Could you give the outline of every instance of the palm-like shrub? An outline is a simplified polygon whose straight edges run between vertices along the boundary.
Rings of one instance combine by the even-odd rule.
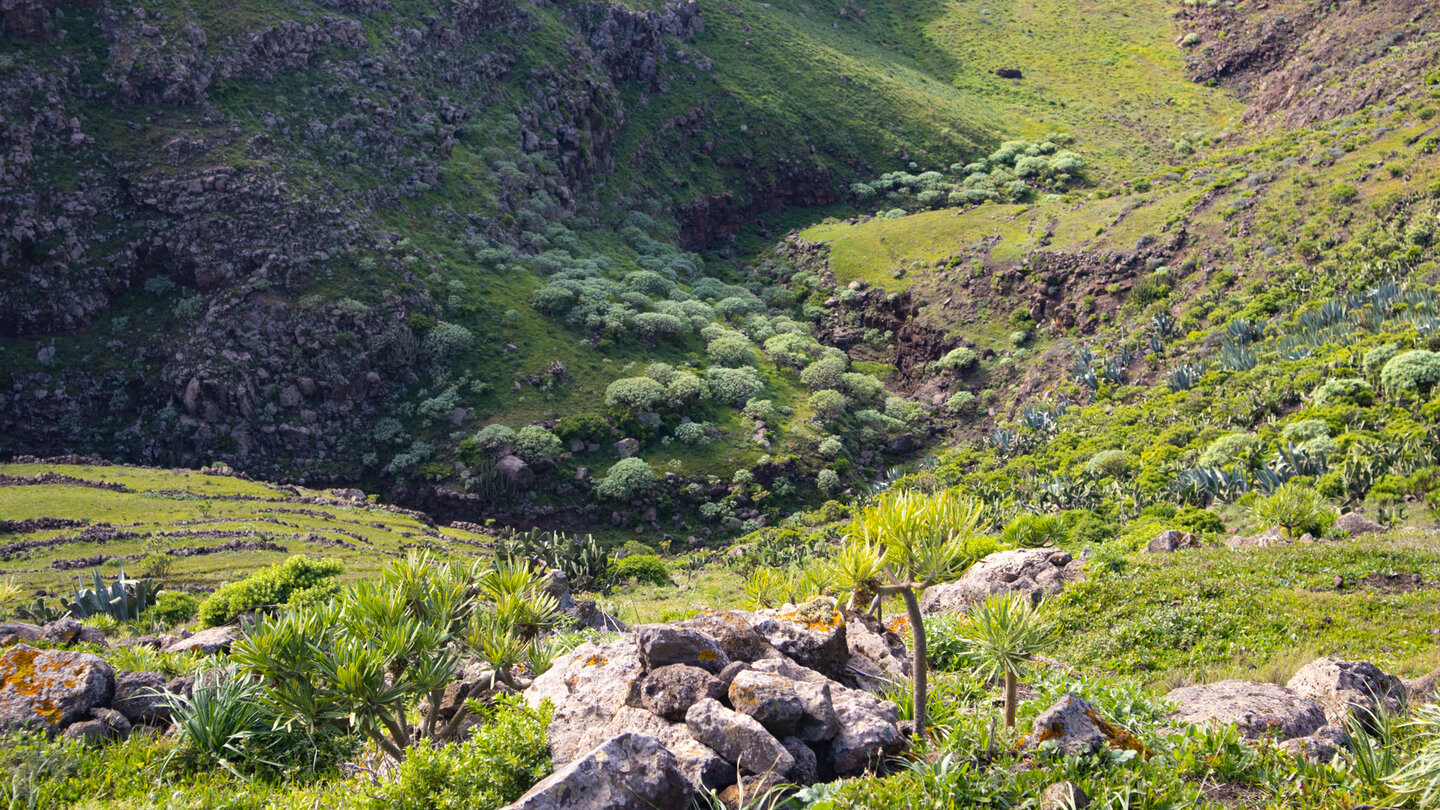
[[[406,748],[423,739],[449,739],[457,733],[467,713],[462,706],[443,727],[440,723],[440,702],[464,655],[476,656],[492,666],[497,681],[516,687],[513,668],[527,659],[527,648],[538,633],[558,620],[556,600],[542,591],[543,578],[523,563],[502,562],[490,569],[436,562],[427,555],[413,555],[387,569],[378,582],[360,583],[327,604],[291,610],[259,621],[232,649],[231,660],[266,686],[260,700],[283,722],[317,729],[343,725],[359,730],[397,761],[404,760]],[[418,702],[429,706],[418,728],[410,723],[411,710]]]
[[[1433,704],[1422,704],[1414,708],[1411,720],[1406,724],[1420,742],[1419,747],[1406,763],[1383,778],[1399,797],[1414,801],[1416,806],[1426,809],[1440,807],[1440,707]]]
[[[1067,539],[1068,535],[1063,519],[1056,515],[1020,515],[1002,530],[1002,539],[1006,545],[1023,548],[1041,548],[1053,546]]]
[[[1328,510],[1322,498],[1316,491],[1293,482],[1288,482],[1275,489],[1272,494],[1256,501],[1251,509],[1253,518],[1267,526],[1281,526],[1292,539],[1304,531],[1317,529]]]
[[[907,490],[887,493],[855,517],[850,527],[846,551],[848,574],[841,574],[852,590],[852,604],[857,604],[854,595],[872,593],[878,596],[900,595],[905,604],[912,633],[912,684],[917,734],[924,733],[928,690],[926,636],[917,596],[931,586],[957,577],[978,558],[981,544],[976,543],[984,504],[962,496],[954,489],[933,496]],[[874,572],[862,580],[860,571]]]
[[[1025,594],[1006,593],[993,595],[970,609],[958,632],[971,658],[979,667],[983,675],[991,679],[1003,678],[1005,686],[1005,716],[1007,728],[1015,725],[1018,681],[1026,665],[1049,648],[1056,641],[1057,627],[1046,615],[1043,604],[1037,607]]]

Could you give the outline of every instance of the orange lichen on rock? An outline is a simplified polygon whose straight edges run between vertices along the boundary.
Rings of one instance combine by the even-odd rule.
[[[829,632],[845,624],[845,618],[833,600],[823,597],[818,597],[788,610],[783,610],[777,614],[777,618],[800,625],[813,632]]]

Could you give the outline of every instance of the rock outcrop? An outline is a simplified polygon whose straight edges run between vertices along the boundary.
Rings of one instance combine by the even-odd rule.
[[[533,787],[505,810],[653,810],[657,808],[680,808],[685,806],[691,794],[691,788],[679,771],[674,755],[654,737],[633,733],[623,733],[610,739],[556,771]]]
[[[1366,724],[1373,722],[1376,714],[1381,711],[1393,714],[1403,710],[1407,702],[1407,687],[1401,679],[1366,661],[1349,661],[1323,656],[1300,669],[1287,684],[1287,688],[1300,696],[1312,699],[1322,706],[1330,723],[1343,726],[1350,719]]]
[[[706,613],[681,623],[642,626],[613,642],[584,644],[558,660],[525,691],[525,700],[535,706],[548,698],[556,708],[547,733],[555,766],[563,768],[610,739],[627,732],[653,737],[670,752],[692,790],[722,792],[740,776],[774,776],[804,784],[879,767],[905,746],[895,705],[855,686],[866,679],[840,680],[851,670],[884,669],[879,661],[849,652],[844,628],[852,621],[828,599],[810,603],[757,613]]]
[[[1063,590],[1068,583],[1081,577],[1080,562],[1066,552],[1053,549],[1014,549],[991,554],[974,564],[959,580],[930,587],[921,595],[920,606],[924,613],[963,612],[971,605],[998,593],[1023,593],[1036,603]]]
[[[1134,735],[1105,719],[1094,706],[1073,693],[1068,693],[1035,718],[1032,733],[1025,741],[1026,747],[1036,747],[1050,742],[1064,754],[1081,756],[1095,753],[1106,747],[1144,752],[1144,746]]]
[[[1280,741],[1309,736],[1327,724],[1325,711],[1319,703],[1279,685],[1236,680],[1228,680],[1210,684],[1178,688],[1168,693],[1167,699],[1178,707],[1169,717],[1175,722],[1221,726],[1234,725],[1244,738],[1255,740],[1268,736]]]
[[[94,655],[76,652],[37,649],[25,644],[16,644],[0,655],[0,731],[39,730],[54,734],[62,732],[70,725],[90,718],[93,710],[106,709],[114,698],[115,676],[109,664]]]

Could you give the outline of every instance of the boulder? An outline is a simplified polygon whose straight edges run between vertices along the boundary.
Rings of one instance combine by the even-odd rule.
[[[725,688],[720,679],[703,669],[685,664],[672,664],[655,669],[646,675],[640,686],[640,698],[645,707],[655,714],[670,721],[682,721],[690,706],[703,699],[720,699],[725,696]]]
[[[515,455],[506,455],[497,461],[494,468],[495,473],[504,479],[512,486],[521,491],[528,490],[534,485],[536,478],[535,473],[527,463]]]
[[[1067,552],[1051,549],[1014,549],[994,553],[975,563],[959,580],[930,587],[921,595],[920,603],[923,613],[960,612],[996,593],[1022,593],[1038,604],[1043,598],[1061,592],[1068,583],[1081,577],[1080,563]]]
[[[894,632],[869,615],[846,612],[846,637],[849,653],[847,677],[843,680],[861,688],[875,688],[894,683],[902,683],[910,678],[911,663],[908,651],[903,640]]]
[[[0,647],[7,647],[19,643],[34,643],[42,640],[43,635],[39,626],[17,622],[0,623]]]
[[[564,766],[616,734],[609,731],[618,711],[629,705],[638,705],[638,687],[644,672],[633,638],[628,637],[604,644],[586,643],[554,663],[550,670],[535,679],[525,693],[526,702],[537,708],[546,697],[551,700],[555,710],[548,731],[550,752],[557,767]]]
[[[107,646],[106,638],[103,632],[96,628],[85,625],[72,617],[65,617],[50,623],[41,628],[43,640],[58,645],[68,646],[78,643],[84,643]]]
[[[211,654],[228,651],[230,647],[240,636],[240,629],[233,625],[223,625],[202,630],[188,637],[167,645],[163,651],[168,653],[183,652],[196,652]]]
[[[1287,683],[1287,688],[1298,695],[1315,700],[1322,706],[1330,723],[1343,726],[1348,717],[1363,723],[1372,723],[1377,710],[1393,714],[1403,710],[1407,701],[1407,688],[1401,679],[1366,661],[1348,661],[1335,658],[1322,657],[1301,668]]]
[[[166,678],[158,672],[142,672],[119,671],[115,673],[115,690],[111,708],[119,712],[133,725],[169,725],[171,718],[169,705],[160,693],[166,691]]]
[[[614,443],[614,447],[618,456],[623,459],[631,457],[637,454],[639,450],[640,444],[638,440],[634,438],[626,437]]]
[[[1225,541],[1225,545],[1232,549],[1260,548],[1278,545],[1285,545],[1291,542],[1282,528],[1273,528],[1252,536],[1244,536],[1236,535],[1232,536]]]
[[[842,680],[846,676],[849,653],[846,618],[830,597],[820,597],[800,605],[785,605],[777,609],[757,612],[754,627],[774,648],[800,665],[817,671],[834,680]]]
[[[728,690],[730,703],[734,710],[753,718],[769,731],[777,735],[787,735],[794,732],[799,722],[806,712],[806,707],[797,691],[797,682],[772,673],[750,670],[739,673],[733,680]]]
[[[673,625],[656,624],[635,627],[635,635],[641,660],[648,671],[673,664],[682,664],[699,667],[713,673],[719,673],[730,663],[730,659],[713,638],[697,630]]]
[[[113,671],[109,664],[94,655],[65,651],[42,651],[24,644],[16,644],[0,655],[0,731],[35,729],[56,733],[90,716],[94,710],[108,707],[113,699],[115,684]]]
[[[707,699],[694,704],[686,714],[686,726],[695,740],[714,750],[727,761],[737,766],[742,772],[751,774],[786,773],[794,767],[793,757],[777,739],[767,731],[753,718],[725,708],[719,701]]]
[[[1068,693],[1035,718],[1032,729],[1032,735],[1025,741],[1028,748],[1052,741],[1060,751],[1066,754],[1082,756],[1095,753],[1106,747],[1144,752],[1144,745],[1129,732],[1107,721],[1094,706],[1073,693]]]
[[[674,756],[654,737],[631,733],[624,733],[611,738],[562,767],[533,787],[506,810],[653,810],[657,808],[680,808],[686,806],[691,794],[690,786],[681,774]]]
[[[644,709],[625,707],[617,712],[606,730],[612,734],[631,732],[656,737],[675,757],[680,771],[694,791],[701,793],[722,788],[735,782],[737,774],[735,766],[728,762],[712,749],[696,740],[689,731],[685,723],[671,723]]]
[[[1080,786],[1074,782],[1068,781],[1051,783],[1042,793],[1040,799],[1040,810],[1082,810],[1090,805],[1090,798]]]
[[[87,745],[99,745],[125,739],[130,735],[133,726],[124,715],[112,709],[98,708],[91,710],[91,719],[76,722],[67,727],[62,734],[64,740],[78,740]]]
[[[1282,740],[1308,736],[1327,724],[1325,711],[1316,701],[1296,694],[1288,689],[1274,684],[1230,680],[1209,684],[1178,688],[1168,693],[1167,699],[1178,707],[1169,717],[1176,722],[1222,726],[1233,724],[1244,737],[1254,740],[1267,736]]]
[[[1334,530],[1338,532],[1344,532],[1352,536],[1382,532],[1386,530],[1383,525],[1373,521],[1356,512],[1348,512],[1339,516],[1333,525]]]
[[[1149,542],[1145,550],[1149,553],[1170,553],[1185,549],[1201,548],[1203,544],[1199,537],[1191,533],[1174,530],[1166,530],[1159,534]]]
[[[821,742],[833,738],[839,730],[839,719],[834,709],[833,693],[840,691],[849,691],[845,687],[812,670],[799,666],[785,658],[763,660],[755,664],[755,671],[777,675],[791,682],[795,694],[800,699],[803,709],[793,731],[794,736],[808,742]]]
[[[678,627],[695,630],[714,639],[732,662],[751,663],[762,658],[773,657],[780,653],[752,626],[753,616],[746,613],[727,611],[706,611],[686,621],[679,623]]]
[[[905,740],[898,727],[898,707],[892,702],[882,700],[866,692],[841,688],[832,692],[833,705],[839,724],[838,731],[831,741],[831,764],[836,775],[841,776],[857,774],[882,765],[885,759],[899,753],[905,745]]]
[[[1304,737],[1295,738],[1282,742],[1280,747],[1298,758],[1303,758],[1312,764],[1329,763],[1343,750],[1348,750],[1350,745],[1350,737],[1344,728],[1333,725],[1323,727],[1312,734]]]

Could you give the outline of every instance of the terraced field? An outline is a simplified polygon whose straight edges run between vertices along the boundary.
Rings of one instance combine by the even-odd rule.
[[[169,587],[209,588],[297,554],[325,555],[345,561],[347,578],[360,579],[411,548],[427,548],[444,554],[477,555],[487,550],[489,538],[476,531],[434,527],[422,513],[369,503],[354,490],[325,491],[265,484],[217,471],[165,470],[93,463],[36,463],[0,464],[0,579],[11,579],[28,587],[66,591],[67,583],[93,569],[112,576],[123,564],[132,574],[148,554],[162,554],[174,561],[165,580]]]

